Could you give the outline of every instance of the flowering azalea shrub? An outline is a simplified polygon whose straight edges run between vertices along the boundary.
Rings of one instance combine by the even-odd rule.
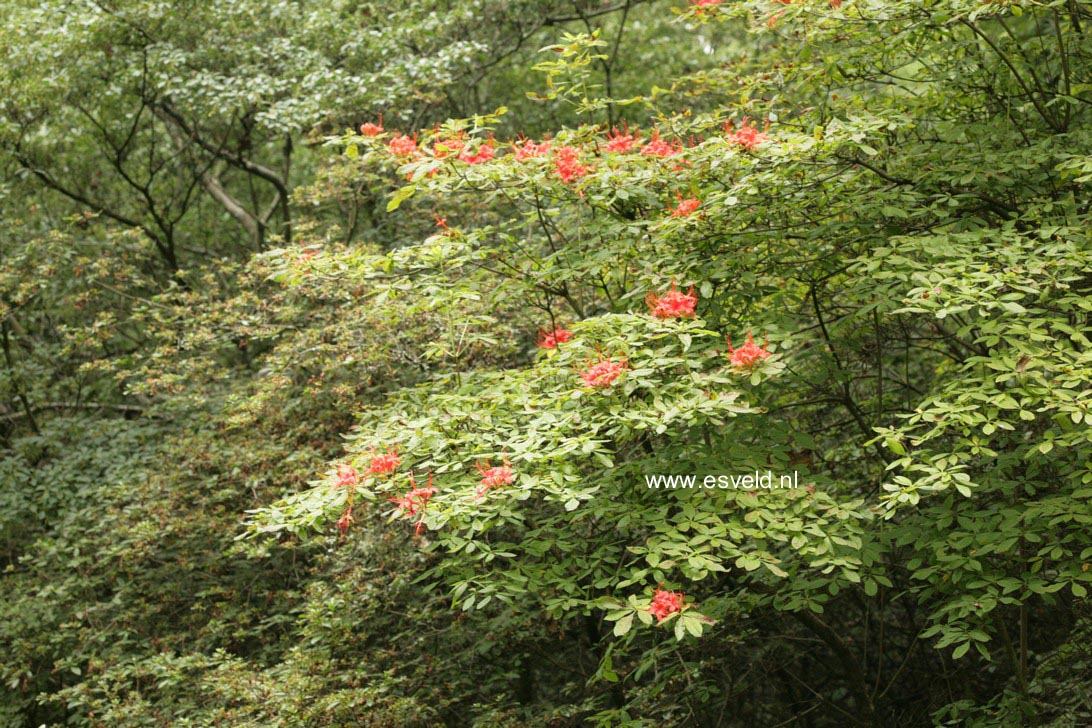
[[[546,102],[571,105],[585,122],[526,137],[506,109],[423,129],[348,133],[329,142],[346,153],[346,175],[385,174],[388,212],[406,222],[442,220],[430,236],[391,251],[314,256],[302,271],[289,250],[266,257],[280,283],[335,280],[376,302],[447,317],[427,352],[428,376],[362,408],[343,460],[368,473],[368,455],[397,442],[401,473],[430,475],[429,485],[364,476],[353,490],[321,480],[254,515],[252,532],[333,533],[363,505],[432,559],[428,573],[464,612],[529,611],[591,635],[598,680],[651,696],[718,664],[713,653],[742,634],[765,646],[763,614],[782,625],[765,667],[775,670],[795,639],[816,642],[838,663],[837,709],[872,726],[899,714],[900,705],[879,705],[910,662],[921,680],[953,665],[973,693],[988,659],[1013,687],[998,709],[1010,717],[1032,710],[1030,634],[1087,597],[1087,419],[1085,412],[1088,271],[1078,198],[1088,177],[1084,139],[1061,60],[1038,75],[1010,23],[1029,35],[1040,31],[1014,4],[957,2],[938,10],[913,3],[757,2],[693,2],[679,12],[697,28],[738,22],[755,34],[770,66],[713,68],[641,98],[654,113],[589,93],[590,68],[611,59],[597,33],[571,35],[548,49]],[[1084,16],[1042,9],[1034,20],[1079,47]],[[725,486],[659,487],[648,475],[733,472]],[[460,314],[469,303],[520,306],[510,337],[498,338],[489,313]],[[735,488],[732,476],[790,471],[800,488]],[[523,348],[525,357],[495,365],[482,352],[504,345]],[[602,720],[628,720],[626,709],[603,697]],[[954,723],[978,710],[955,701],[947,712]],[[1038,633],[1045,650],[1066,638],[1044,626]],[[940,90],[953,88],[974,101],[974,113]],[[934,48],[936,65],[913,62],[922,46]],[[685,667],[653,680],[673,657]],[[1021,99],[996,116],[998,99]]]

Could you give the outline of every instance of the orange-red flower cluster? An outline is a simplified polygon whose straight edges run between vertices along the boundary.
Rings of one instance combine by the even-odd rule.
[[[359,479],[358,473],[353,466],[347,464],[343,464],[338,467],[336,477],[336,487],[350,487],[354,486],[358,483]]]
[[[624,132],[620,131],[616,128],[612,128],[611,132],[607,138],[606,151],[612,153],[624,153],[630,151],[635,144],[637,140],[634,135],[629,133],[628,128]]]
[[[477,490],[478,497],[483,496],[488,490],[510,484],[515,480],[515,473],[506,459],[502,465],[498,466],[488,466],[488,463],[484,464],[478,463],[477,468],[482,477]]]
[[[520,162],[546,154],[550,149],[551,145],[547,140],[540,143],[536,143],[529,139],[512,143],[514,154],[516,161]]]
[[[352,506],[350,505],[345,510],[337,522],[338,529],[341,536],[345,534],[355,519],[352,515]]]
[[[460,154],[466,145],[465,138],[465,133],[461,132],[459,134],[445,139],[436,140],[433,144],[433,154],[436,159],[442,159],[452,154]]]
[[[547,349],[554,349],[561,343],[565,343],[573,339],[573,333],[563,328],[556,328],[553,332],[549,333],[541,330],[537,344],[540,348]]]
[[[370,461],[367,473],[373,475],[387,475],[395,472],[400,465],[401,461],[398,455],[397,444],[385,453],[373,455]]]
[[[385,131],[382,124],[382,116],[378,116],[378,124],[370,122],[365,123],[361,125],[360,130],[363,135],[367,137],[373,137],[377,136]]]
[[[688,198],[684,199],[680,197],[676,208],[667,208],[672,218],[676,218],[687,217],[694,213],[701,205],[701,201],[696,198]]]
[[[588,366],[580,375],[586,386],[600,388],[610,387],[613,383],[630,366],[624,357],[617,361],[611,358],[605,358],[600,354],[599,359],[594,362],[589,361]]]
[[[389,143],[388,147],[391,154],[395,156],[404,157],[417,155],[418,149],[416,136],[413,137],[397,134]]]
[[[746,149],[753,149],[763,142],[769,139],[768,135],[764,132],[751,125],[748,119],[744,118],[741,123],[740,128],[736,130],[732,121],[725,122],[723,129],[726,135],[726,139],[730,142]]]
[[[563,146],[555,149],[555,159],[556,171],[561,180],[567,185],[571,182],[586,175],[588,171],[587,167],[579,162],[580,149],[570,146]]]
[[[725,0],[691,0],[690,6],[695,9],[696,13],[700,16],[712,11],[718,6],[722,4]]]
[[[682,610],[682,602],[685,595],[680,592],[672,592],[657,588],[648,611],[661,622],[669,616]]]
[[[694,317],[697,298],[692,285],[687,293],[679,292],[673,282],[670,290],[661,296],[653,292],[648,293],[645,300],[650,309],[651,315],[659,319],[690,317]]]
[[[727,339],[728,349],[731,364],[740,369],[751,369],[759,362],[769,357],[772,354],[765,348],[756,344],[752,334],[748,332],[746,342],[741,348],[733,349],[730,338]]]
[[[487,141],[480,144],[475,153],[472,154],[467,150],[462,151],[459,156],[460,161],[472,165],[478,164],[492,160],[495,155],[495,149],[492,143]]]
[[[411,472],[409,476],[410,490],[401,497],[388,499],[396,504],[401,514],[412,517],[420,516],[415,528],[415,534],[419,535],[423,527],[424,511],[431,496],[439,491],[433,486],[432,473],[428,474],[428,484],[424,487],[418,487]]]
[[[659,131],[655,130],[652,134],[648,143],[643,146],[640,153],[645,156],[653,156],[663,158],[674,155],[682,146],[677,142],[669,143],[660,138]]]

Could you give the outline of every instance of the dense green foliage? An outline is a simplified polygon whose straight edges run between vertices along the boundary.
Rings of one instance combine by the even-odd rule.
[[[1092,4],[1078,1],[705,0],[688,4],[633,0],[153,3],[148,0],[14,0],[0,24],[0,540],[0,726],[49,726],[1082,725],[1092,722],[1092,296],[1092,107]],[[768,473],[799,488],[737,488],[741,475]]]

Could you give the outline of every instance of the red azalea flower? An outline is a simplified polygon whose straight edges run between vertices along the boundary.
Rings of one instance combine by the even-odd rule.
[[[673,218],[688,217],[700,207],[701,201],[696,198],[689,198],[683,199],[680,195],[678,198],[678,204],[676,208],[667,208]]]
[[[376,454],[371,458],[367,473],[373,475],[387,475],[395,472],[402,462],[398,456],[397,445],[395,445],[385,453],[381,454]]]
[[[555,161],[557,174],[566,185],[575,179],[585,176],[588,171],[587,167],[579,163],[578,159],[580,152],[578,148],[567,146],[563,146],[555,149]]]
[[[728,141],[747,149],[755,149],[759,144],[768,140],[768,135],[750,124],[748,119],[744,118],[738,131],[734,130],[734,126],[733,122],[729,121],[724,124],[724,131],[726,132]]]
[[[673,155],[678,151],[679,147],[678,143],[673,145],[661,139],[658,130],[653,132],[649,142],[642,147],[641,154],[645,156],[653,156],[663,158]]]
[[[677,290],[674,281],[669,291],[660,296],[651,291],[646,297],[646,302],[650,309],[651,315],[660,319],[693,317],[697,301],[693,285],[687,294]]]
[[[358,483],[359,479],[358,473],[353,466],[347,464],[343,464],[338,467],[336,475],[337,479],[336,483],[336,487],[350,487],[354,486]]]
[[[433,147],[433,153],[436,159],[442,159],[451,154],[460,154],[466,145],[464,139],[465,133],[461,132],[455,136],[434,142]]]
[[[293,264],[295,268],[301,268],[311,263],[312,259],[319,255],[318,251],[310,249],[303,251],[295,260]]]
[[[397,508],[405,515],[416,516],[423,513],[428,501],[437,490],[432,485],[431,474],[429,477],[428,486],[418,488],[411,473],[409,477],[411,488],[402,497],[387,499],[397,504]]]
[[[659,623],[669,616],[682,610],[682,602],[685,595],[680,592],[675,592],[665,591],[661,588],[657,588],[650,605],[649,612],[656,617]]]
[[[617,362],[610,358],[604,358],[601,353],[597,362],[588,361],[588,368],[579,374],[587,387],[606,388],[612,386],[613,382],[630,366],[624,357]]]
[[[373,137],[377,136],[385,131],[382,125],[382,116],[379,115],[377,124],[369,122],[361,125],[360,130],[363,135],[367,137]]]
[[[401,157],[414,156],[418,151],[416,136],[412,137],[397,134],[389,143],[388,149],[392,155]]]
[[[748,332],[746,343],[738,349],[733,349],[730,338],[727,339],[728,349],[731,364],[740,369],[751,369],[759,362],[769,357],[772,354],[763,347],[758,346],[755,342],[752,334]]]
[[[628,128],[625,129],[625,134],[616,128],[612,128],[611,132],[607,138],[606,151],[612,153],[622,153],[629,152],[637,141],[634,135],[628,133]]]
[[[691,0],[690,5],[694,9],[697,16],[701,17],[708,13],[714,12],[717,7],[725,1],[723,0]]]
[[[431,471],[428,475],[428,483],[426,487],[418,487],[412,473],[408,475],[411,489],[400,498],[393,498],[387,499],[397,504],[398,509],[402,515],[413,516],[420,516],[415,529],[415,534],[419,535],[423,527],[424,511],[431,496],[439,491],[433,487],[433,479]]]
[[[550,144],[547,140],[540,143],[536,143],[528,139],[520,142],[514,142],[512,145],[516,161],[521,162],[531,158],[542,156],[550,150]]]
[[[568,330],[561,328],[557,328],[551,334],[541,330],[537,344],[540,348],[549,349],[554,349],[561,343],[565,343],[573,339],[573,334]]]
[[[483,496],[489,489],[511,484],[515,478],[515,473],[511,468],[506,458],[501,466],[486,467],[487,463],[484,465],[480,463],[476,466],[482,477],[477,492],[478,497]]]
[[[343,536],[349,528],[352,523],[356,521],[352,514],[352,507],[351,505],[345,509],[345,510],[337,522],[336,522],[341,536]]]
[[[491,142],[483,142],[478,148],[476,152],[472,155],[468,151],[464,151],[459,155],[459,159],[464,162],[471,165],[479,164],[493,159],[495,155],[495,149]]]

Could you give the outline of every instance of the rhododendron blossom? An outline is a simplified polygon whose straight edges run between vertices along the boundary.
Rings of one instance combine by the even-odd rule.
[[[360,479],[356,470],[353,466],[347,464],[343,464],[338,467],[336,475],[336,487],[351,487],[356,485]]]
[[[617,128],[613,128],[607,138],[606,151],[612,153],[624,153],[630,151],[635,144],[637,140],[634,135],[629,133],[627,128],[626,133],[620,132]]]
[[[498,466],[486,467],[488,463],[484,465],[480,463],[476,467],[482,476],[476,494],[480,497],[486,493],[490,489],[510,484],[515,480],[515,473],[510,466],[506,458],[503,465]]]
[[[464,150],[459,156],[460,161],[472,165],[483,163],[493,159],[495,155],[495,150],[493,145],[489,142],[483,142],[473,155],[468,150]]]
[[[540,348],[547,349],[555,349],[561,343],[565,343],[573,339],[573,333],[563,328],[557,328],[552,333],[540,332],[539,338],[537,344]]]
[[[580,375],[586,386],[601,388],[611,387],[613,383],[629,366],[628,362],[623,357],[618,361],[600,356],[597,362],[589,362],[588,368],[581,372]]]
[[[649,613],[656,617],[659,624],[670,615],[682,611],[682,602],[685,595],[679,592],[664,591],[661,587],[656,589],[649,608]]]
[[[419,535],[423,527],[424,511],[431,496],[439,491],[434,486],[431,471],[428,476],[428,484],[424,487],[418,487],[412,474],[408,475],[411,488],[402,497],[387,499],[397,504],[398,511],[403,515],[412,517],[416,516],[420,517],[415,528],[415,534]]]
[[[352,507],[350,504],[344,511],[339,519],[336,523],[341,536],[345,534],[355,519],[352,515]]]
[[[393,446],[388,452],[380,454],[376,454],[371,458],[367,473],[373,475],[387,475],[395,472],[401,463],[397,450],[397,446]]]
[[[751,369],[759,362],[769,357],[772,354],[764,348],[756,344],[752,334],[748,332],[746,343],[741,347],[737,349],[733,349],[730,338],[727,340],[728,348],[728,352],[731,364],[740,369]]]
[[[539,157],[545,154],[549,151],[551,146],[549,142],[536,143],[528,139],[521,142],[515,142],[512,144],[516,161],[521,162],[531,158]]]
[[[676,153],[679,148],[678,144],[673,145],[661,139],[658,131],[654,131],[649,142],[642,147],[641,154],[645,156],[653,156],[662,158],[670,156]]]
[[[555,154],[555,161],[557,174],[566,185],[575,179],[585,176],[589,169],[578,161],[580,150],[577,148],[569,146],[563,146],[556,149]]]
[[[380,116],[378,120],[378,124],[369,122],[361,125],[360,130],[363,135],[367,137],[373,137],[377,136],[385,131],[382,125],[382,117]]]
[[[651,291],[646,297],[646,302],[649,307],[652,316],[663,319],[672,318],[693,317],[697,301],[693,285],[687,294],[677,290],[673,282],[671,289],[660,297]]]
[[[311,263],[312,260],[319,255],[318,251],[311,249],[303,251],[294,261],[293,265],[297,268],[301,268]]]
[[[725,123],[724,128],[729,142],[747,149],[755,149],[759,144],[768,140],[768,135],[750,124],[748,119],[744,118],[738,131],[733,129],[734,124],[730,121]]]
[[[688,198],[684,199],[680,197],[676,208],[667,208],[673,218],[687,217],[694,213],[701,205],[701,201],[696,198]]]
[[[703,16],[707,13],[714,12],[716,8],[724,2],[724,0],[691,0],[690,5],[698,16]]]
[[[453,138],[444,139],[434,142],[433,147],[433,155],[438,159],[442,159],[452,154],[460,154],[466,145],[461,137],[451,137]]]
[[[412,137],[399,134],[390,140],[388,147],[392,155],[401,157],[412,156],[416,154],[418,150],[416,136]]]

